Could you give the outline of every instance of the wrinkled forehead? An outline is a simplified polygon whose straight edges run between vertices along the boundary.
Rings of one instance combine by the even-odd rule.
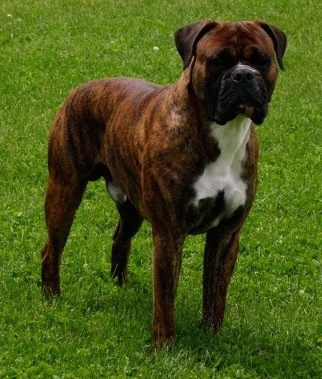
[[[274,53],[274,47],[273,42],[266,32],[258,25],[252,22],[248,22],[226,23],[221,23],[215,28],[206,34],[199,42],[196,50],[205,48],[207,51],[225,49],[230,49],[236,52],[252,48],[261,49],[266,49],[267,52]]]

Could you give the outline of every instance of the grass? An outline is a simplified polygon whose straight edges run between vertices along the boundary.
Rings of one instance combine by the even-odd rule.
[[[0,10],[0,68],[1,72],[0,141],[1,234],[0,245],[0,378],[306,378],[322,377],[321,246],[322,207],[321,170],[321,66],[320,62],[321,8],[314,0],[232,1],[157,1],[50,0],[34,1],[2,0]],[[121,289],[115,287],[108,276],[111,238],[118,217],[101,181],[91,184],[77,215],[64,255],[62,271],[62,300],[48,303],[42,299],[40,291],[40,250],[46,237],[43,216],[43,201],[46,183],[46,149],[49,126],[58,107],[72,88],[84,81],[105,76],[134,76],[165,84],[174,82],[180,74],[181,63],[174,47],[172,32],[180,25],[209,17],[225,20],[262,18],[281,27],[288,34],[289,44],[285,59],[286,72],[280,74],[268,119],[258,130],[261,143],[260,182],[257,200],[245,225],[238,262],[230,288],[225,322],[221,333],[215,336],[197,329],[201,311],[201,275],[203,236],[189,238],[185,245],[183,267],[177,298],[177,342],[171,349],[152,352],[150,345],[152,298],[150,261],[151,245],[150,229],[147,223],[135,239],[130,264],[131,284]]]

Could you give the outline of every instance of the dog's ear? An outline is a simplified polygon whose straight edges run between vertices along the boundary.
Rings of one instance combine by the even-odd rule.
[[[175,39],[176,47],[182,59],[184,64],[183,69],[187,68],[190,63],[193,56],[195,52],[195,48],[197,43],[201,38],[203,36],[217,25],[217,23],[211,20],[205,20],[207,21],[202,21],[195,23],[187,25],[179,29],[175,33]]]
[[[283,59],[282,61],[286,48],[287,42],[287,38],[284,32],[280,29],[263,21],[257,19],[256,23],[269,35],[273,42],[276,55],[278,63],[281,69],[284,70]]]

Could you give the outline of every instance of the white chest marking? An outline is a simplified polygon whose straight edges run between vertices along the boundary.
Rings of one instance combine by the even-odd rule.
[[[224,125],[219,125],[215,123],[211,125],[211,134],[218,143],[220,154],[217,160],[208,164],[204,169],[203,173],[198,177],[194,185],[196,195],[193,203],[197,208],[200,200],[208,198],[215,198],[219,192],[223,192],[225,201],[225,210],[213,220],[212,227],[217,226],[221,220],[231,216],[238,207],[244,205],[246,201],[246,185],[241,177],[242,171],[242,165],[246,152],[246,147],[250,134],[251,120],[240,116]]]

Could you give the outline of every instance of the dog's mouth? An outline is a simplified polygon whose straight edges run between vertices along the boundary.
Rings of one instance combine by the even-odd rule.
[[[251,118],[254,113],[255,108],[253,107],[255,106],[244,104],[240,104],[238,107],[239,112],[240,114],[244,114],[248,117]]]
[[[267,103],[256,104],[249,102],[239,102],[235,103],[233,102],[229,104],[225,103],[225,108],[218,107],[214,118],[215,122],[219,124],[223,125],[229,121],[233,120],[235,118],[239,115],[243,115],[246,117],[251,119],[255,124],[260,125],[262,124],[267,114]]]
[[[265,84],[260,75],[254,74],[251,80],[242,82],[235,80],[232,74],[228,74],[223,79],[220,86],[217,103],[214,110],[214,121],[222,125],[232,120],[239,115],[244,115],[252,120],[255,124],[259,125],[262,124],[267,114],[268,106],[268,96]]]

